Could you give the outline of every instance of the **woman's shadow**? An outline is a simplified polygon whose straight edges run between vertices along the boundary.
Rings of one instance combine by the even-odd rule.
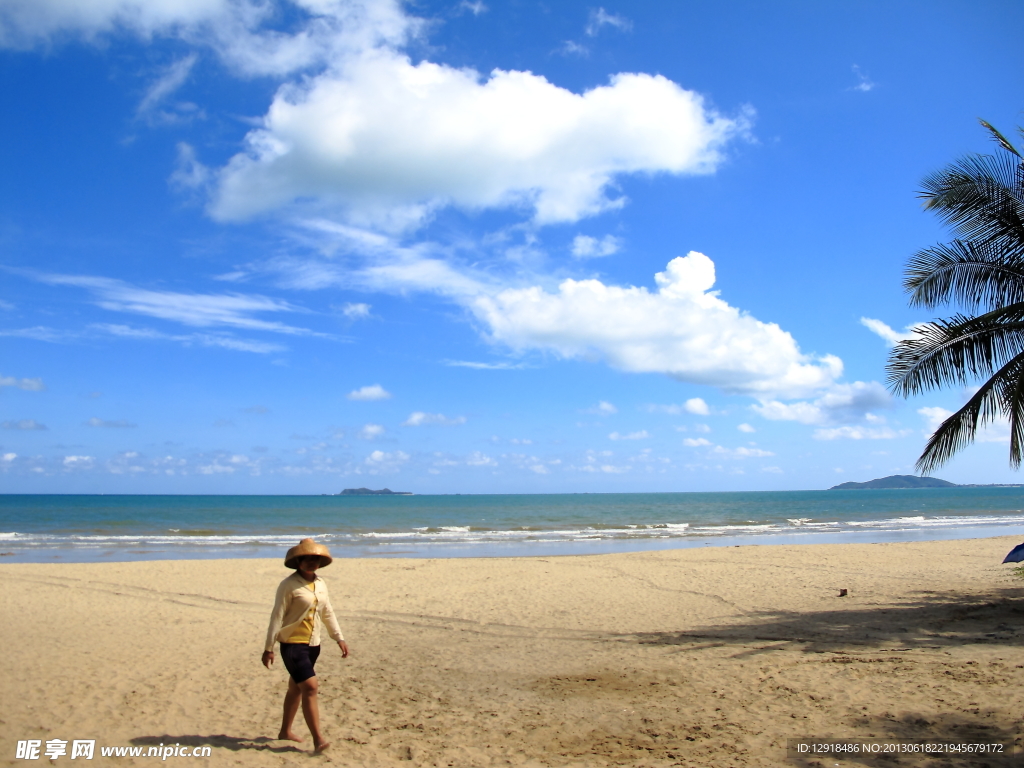
[[[134,745],[146,747],[167,746],[174,746],[178,745],[191,747],[204,746],[226,749],[233,751],[252,750],[261,750],[279,753],[303,753],[307,751],[298,746],[287,744],[281,744],[277,740],[266,737],[260,737],[253,739],[235,737],[222,734],[212,735],[175,735],[165,734],[158,736],[143,736],[134,738],[129,741]]]

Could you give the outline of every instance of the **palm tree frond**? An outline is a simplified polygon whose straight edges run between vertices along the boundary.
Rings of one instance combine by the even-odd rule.
[[[979,119],[979,123],[991,133],[998,144],[1004,149],[1012,153],[1018,157],[1022,157],[1020,153],[1003,135],[1000,131],[983,119]]]
[[[968,401],[960,410],[950,416],[938,427],[930,438],[916,464],[916,469],[922,474],[926,474],[938,468],[958,452],[974,441],[978,429],[1004,414],[1007,394],[1017,392],[1016,421],[1024,428],[1024,382],[1021,378],[1024,373],[1024,352],[1009,362],[986,382]],[[1018,467],[1021,460],[1020,443],[1015,454],[1011,445],[1011,466]],[[1024,434],[1020,434],[1020,441],[1024,440]]]
[[[950,384],[965,386],[990,375],[1002,365],[1024,352],[1024,303],[1019,303],[976,317],[955,316],[948,320],[939,320],[917,326],[915,337],[901,341],[892,349],[887,367],[889,388],[899,395],[909,397]]]
[[[1001,395],[1003,413],[1008,416],[1010,427],[1010,465],[1014,468],[1020,467],[1024,445],[1024,372],[1018,372],[1016,378],[1005,382]]]
[[[955,240],[948,244],[940,244],[919,252],[908,261],[904,289],[911,294],[910,305],[932,307],[942,303],[956,303],[972,307],[991,307],[1024,301],[1024,255],[1009,255],[988,245]]]
[[[922,473],[933,470],[974,441],[978,428],[1003,415],[1010,421],[1010,465],[1018,469],[1024,457],[1024,154],[990,123],[979,121],[998,146],[994,154],[969,154],[923,179],[919,197],[955,234],[957,239],[919,251],[908,262],[904,284],[912,306],[933,307],[944,302],[982,313],[973,316],[960,314],[916,326],[913,337],[900,341],[892,350],[887,364],[888,386],[894,393],[908,397],[948,385],[969,385],[980,379],[987,379],[962,408],[944,421],[930,438],[916,466]]]
[[[962,238],[997,243],[1011,251],[1019,249],[1024,241],[1024,162],[1014,154],[1004,153],[998,156],[974,154],[963,157],[946,168],[925,177],[922,181],[923,190],[918,194],[925,202],[924,209],[934,211],[944,223],[952,227]]]

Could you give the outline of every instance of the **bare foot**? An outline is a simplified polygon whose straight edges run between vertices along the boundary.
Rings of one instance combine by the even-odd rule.
[[[279,734],[277,738],[279,740],[290,740],[294,741],[299,742],[303,741],[302,737],[296,734],[292,731],[286,731],[282,730]]]
[[[330,742],[322,742],[315,745],[314,752],[318,754],[326,751],[330,746]]]

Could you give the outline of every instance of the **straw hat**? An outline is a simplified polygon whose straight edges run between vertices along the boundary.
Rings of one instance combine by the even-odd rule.
[[[299,565],[299,559],[305,556],[312,555],[319,555],[321,559],[321,567],[325,567],[333,561],[328,549],[325,545],[316,542],[310,538],[302,539],[299,544],[289,549],[285,559],[284,564],[287,568],[298,569]]]

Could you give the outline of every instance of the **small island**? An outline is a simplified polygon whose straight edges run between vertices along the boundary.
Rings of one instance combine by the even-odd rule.
[[[909,475],[895,475],[864,482],[846,482],[828,489],[829,490],[855,490],[888,489],[946,488],[962,487],[967,488],[996,487],[1022,487],[1014,484],[1000,484],[980,485],[976,484],[960,485],[933,477],[921,477]]]
[[[396,492],[386,488],[379,490],[373,490],[363,487],[364,488],[350,489],[345,489],[337,495],[403,495],[401,496],[413,495],[412,492]]]
[[[956,484],[936,478],[907,475],[894,475],[883,478],[876,479],[865,482],[846,482],[828,489],[831,490],[855,490],[878,489],[902,489],[925,488],[946,488],[957,487]]]

